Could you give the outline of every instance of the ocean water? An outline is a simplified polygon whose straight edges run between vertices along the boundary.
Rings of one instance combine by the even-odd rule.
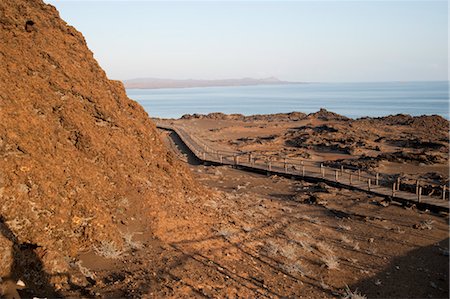
[[[413,115],[428,115],[437,114],[449,119],[449,81],[437,81],[435,82],[390,82],[368,83],[314,83],[279,85],[224,87],[177,88],[157,89],[127,89],[128,96],[141,104],[151,117],[170,118],[178,118],[185,114],[219,112],[228,113],[240,113],[245,115],[260,114],[283,113],[297,111],[308,113],[314,112],[322,108],[353,118],[368,116],[375,117],[401,113]]]

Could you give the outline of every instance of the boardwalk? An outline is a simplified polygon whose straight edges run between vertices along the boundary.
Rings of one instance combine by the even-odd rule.
[[[426,182],[417,182],[413,185],[404,183],[397,179],[393,181],[388,175],[377,173],[371,173],[355,169],[335,168],[327,167],[319,162],[286,158],[282,159],[270,156],[263,156],[250,152],[238,152],[219,150],[207,145],[196,137],[189,134],[181,127],[162,124],[157,124],[158,128],[171,131],[176,134],[188,149],[204,164],[215,165],[230,165],[248,171],[280,176],[314,182],[321,182],[338,187],[362,191],[388,198],[397,202],[415,204],[420,208],[449,212],[448,190],[447,186],[436,186]],[[437,188],[440,192],[440,197],[424,195],[425,191],[432,192]]]

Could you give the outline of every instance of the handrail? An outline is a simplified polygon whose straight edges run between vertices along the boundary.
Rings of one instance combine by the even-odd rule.
[[[338,168],[325,166],[323,161],[314,161],[303,159],[298,159],[287,157],[278,157],[262,154],[256,154],[252,151],[238,152],[214,149],[195,136],[191,135],[179,126],[169,125],[158,123],[157,127],[164,129],[171,130],[177,133],[181,139],[191,150],[194,154],[202,160],[228,165],[243,166],[250,167],[261,170],[266,170],[272,172],[279,172],[287,174],[299,174],[322,178],[353,186],[363,186],[369,190],[383,187],[392,188],[392,197],[401,192],[415,193],[419,202],[423,196],[423,192],[428,191],[434,193],[439,187],[440,191],[440,197],[444,200],[448,199],[449,189],[447,185],[437,185],[431,182],[424,180],[417,180],[415,185],[402,183],[399,176],[394,180],[389,180],[387,174],[362,171],[360,168],[352,169],[347,168],[342,165]],[[434,194],[427,194],[430,196]]]

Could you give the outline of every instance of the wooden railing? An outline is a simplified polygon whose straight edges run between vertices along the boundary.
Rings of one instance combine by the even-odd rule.
[[[394,180],[388,175],[376,172],[367,171],[356,168],[346,168],[343,164],[336,168],[327,166],[322,162],[286,157],[278,157],[252,152],[242,152],[226,150],[219,150],[201,140],[195,136],[190,134],[183,128],[179,126],[168,125],[159,123],[157,126],[162,129],[174,131],[197,158],[205,162],[248,168],[274,174],[278,174],[291,175],[314,178],[349,186],[362,190],[376,193],[386,196],[399,197],[411,201],[419,202],[426,201],[448,208],[448,186],[439,186],[434,183],[423,180],[417,180],[413,185],[403,181],[398,177]],[[433,193],[441,196],[429,196],[424,194],[424,190],[434,190]]]

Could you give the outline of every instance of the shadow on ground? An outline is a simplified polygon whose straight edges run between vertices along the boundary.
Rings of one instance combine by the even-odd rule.
[[[38,245],[29,243],[20,243],[17,237],[6,224],[3,217],[0,215],[0,234],[13,243],[11,248],[13,260],[11,267],[9,276],[2,278],[6,281],[10,280],[12,283],[4,290],[7,294],[1,294],[13,298],[18,298],[19,294],[23,297],[45,296],[50,297],[62,297],[53,287],[50,282],[50,275],[44,271],[43,263],[36,252]],[[15,284],[20,278],[25,284],[25,289],[21,290],[15,290],[16,285]]]
[[[406,255],[394,259],[385,270],[370,278],[349,286],[351,290],[357,289],[369,298],[449,298],[449,259],[448,254],[449,240],[448,238],[436,244],[411,251]]]
[[[187,159],[187,163],[191,165],[198,165],[202,164],[202,160],[201,162],[195,155],[185,144],[178,135],[174,132],[170,132],[169,136],[182,156],[184,153]]]

